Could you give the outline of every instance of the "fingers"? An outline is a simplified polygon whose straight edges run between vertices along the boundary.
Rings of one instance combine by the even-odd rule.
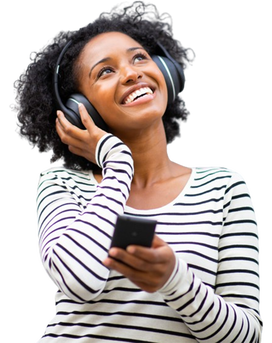
[[[97,127],[83,104],[79,103],[78,107],[81,120],[84,126],[90,134],[97,134],[101,136],[105,132],[98,127]],[[81,133],[83,131],[84,131],[75,126],[68,121],[62,111],[58,110],[60,111],[57,111],[57,116],[62,127],[64,131],[68,134],[74,134],[76,138],[78,134],[79,137]]]
[[[84,147],[82,143],[83,141],[83,137],[86,131],[87,130],[82,130],[73,125],[65,118],[64,114],[60,111],[58,111],[57,114],[56,126],[56,130],[62,142],[63,143],[67,145],[70,152],[79,156],[84,156],[84,150],[83,152]]]
[[[148,265],[158,264],[163,263],[166,261],[166,257],[162,249],[151,249],[138,246],[129,246],[126,251],[129,255],[125,258],[129,261],[126,261],[135,268],[142,270],[148,270]]]
[[[157,265],[166,263],[173,257],[173,252],[166,242],[161,239],[155,234],[151,248],[135,245],[128,246],[126,250],[118,248],[111,248],[109,252],[109,256],[113,257],[113,258],[124,262],[134,268],[139,270],[146,271],[150,269],[150,265]]]
[[[154,238],[152,242],[152,246],[153,248],[157,248],[161,246],[167,246],[167,243],[163,240],[157,235],[155,233]]]
[[[92,132],[95,128],[96,127],[91,117],[87,111],[84,105],[80,103],[78,106],[79,111],[81,119],[82,122],[85,128],[90,132]]]
[[[156,235],[154,235],[154,238],[152,244],[152,249],[146,248],[141,246],[133,245],[129,246],[126,250],[127,252],[131,254],[138,259],[140,259],[147,262],[154,263],[164,263],[167,258],[168,260],[168,257],[167,252],[169,248],[168,244]],[[172,252],[172,250],[169,251]]]
[[[97,127],[89,115],[84,105],[80,104],[79,106],[79,110],[82,122],[86,129],[83,130],[70,123],[65,117],[62,111],[57,111],[56,130],[61,140],[64,144],[68,145],[69,150],[74,154],[81,156],[94,163],[96,163],[95,158],[95,152],[96,146],[101,137],[107,133],[98,127]]]
[[[78,104],[78,108],[81,120],[83,124],[86,129],[89,128],[89,131],[92,131],[94,129],[95,125],[91,117],[88,113],[84,105],[80,103]],[[59,118],[62,125],[64,129],[68,130],[72,128],[76,128],[76,126],[72,125],[66,118],[62,111],[58,110],[57,113],[58,118]]]
[[[146,257],[146,259],[141,259],[135,254],[131,253],[126,250],[116,248],[112,248],[109,252],[109,257],[112,258],[113,264],[116,264],[116,262],[121,261],[132,268],[139,271],[149,271],[150,269],[150,264],[154,264],[156,263],[154,257],[152,256],[153,257],[152,261],[148,261]],[[110,268],[111,266],[112,268],[112,262],[111,264]]]
[[[72,145],[76,143],[80,136],[80,129],[73,125],[66,119],[62,111],[57,111],[56,128],[58,134],[62,142],[67,145],[72,144]]]
[[[176,259],[173,250],[162,240],[159,237],[155,236],[152,247],[151,248],[147,248],[139,246],[129,246],[126,250],[115,248],[110,249],[108,258],[103,262],[107,267],[115,270],[122,274],[142,289],[149,292],[154,292],[163,287],[163,286],[171,275],[175,265]]]
[[[136,285],[143,290],[151,293],[156,291],[158,288],[158,282],[156,282],[156,278],[154,274],[149,270],[147,275],[147,271],[139,270],[134,268],[127,264],[116,259],[111,255],[111,257],[109,257],[104,261],[104,265],[110,269],[113,269],[123,275]],[[112,252],[113,256],[114,254],[114,249]]]
[[[110,269],[116,270],[118,272],[123,275],[140,288],[146,292],[153,293],[157,291],[163,287],[169,278],[172,273],[174,266],[174,263],[172,267],[169,263],[165,264],[155,263],[151,264],[145,261],[138,261],[126,258],[119,260],[121,255],[116,254],[117,258],[109,257],[104,261],[104,265]]]

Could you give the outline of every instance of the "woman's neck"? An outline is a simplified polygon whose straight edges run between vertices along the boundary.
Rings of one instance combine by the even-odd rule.
[[[157,127],[157,129],[149,132],[141,133],[136,138],[132,136],[124,139],[124,143],[130,147],[134,162],[134,176],[133,183],[141,188],[147,187],[152,184],[160,181],[165,178],[168,178],[171,171],[172,162],[170,160],[167,151],[167,143],[163,123]]]

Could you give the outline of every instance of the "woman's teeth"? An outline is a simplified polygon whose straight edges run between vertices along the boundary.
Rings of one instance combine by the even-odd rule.
[[[148,87],[145,87],[141,88],[132,93],[127,97],[125,98],[124,103],[127,104],[131,103],[132,102],[137,98],[146,94],[153,94],[153,91]]]

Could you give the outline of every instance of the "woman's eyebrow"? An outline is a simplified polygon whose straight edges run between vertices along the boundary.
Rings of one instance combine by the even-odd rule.
[[[92,66],[91,70],[90,68],[89,77],[90,77],[93,70],[96,66],[100,64],[108,61],[109,59],[110,61],[110,57],[106,57],[100,60]]]
[[[93,70],[97,65],[101,64],[110,60],[112,58],[108,57],[106,57],[102,59],[95,63],[90,70],[89,74],[89,78],[90,77]],[[132,47],[127,49],[126,51],[129,52],[134,51],[140,49],[144,50],[144,48],[140,46],[136,46],[138,47]]]
[[[144,50],[144,48],[140,46],[136,46],[138,47],[132,47],[128,49],[127,48],[127,52],[134,51],[139,49]]]

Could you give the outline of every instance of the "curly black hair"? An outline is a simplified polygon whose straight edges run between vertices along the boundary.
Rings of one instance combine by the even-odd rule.
[[[171,19],[169,14],[159,14],[155,5],[145,4],[141,1],[135,1],[132,5],[122,8],[113,8],[111,12],[101,14],[95,21],[76,31],[60,32],[44,50],[38,53],[32,54],[32,62],[14,85],[18,92],[16,97],[19,126],[21,135],[27,137],[31,144],[38,147],[40,152],[48,151],[52,149],[53,153],[51,162],[64,158],[64,164],[67,168],[85,170],[98,168],[94,164],[79,156],[72,154],[66,145],[62,143],[56,132],[55,123],[57,107],[54,98],[52,82],[56,63],[61,51],[68,41],[72,40],[72,45],[68,50],[62,60],[59,85],[61,97],[64,103],[71,93],[78,93],[78,59],[83,48],[94,36],[106,32],[121,32],[128,35],[140,43],[150,54],[155,54],[158,40],[167,49],[172,57],[180,63],[182,67],[186,68],[186,63],[190,61],[190,49],[183,48],[179,42],[173,38]],[[183,100],[178,95],[174,102],[168,105],[163,120],[168,144],[179,134],[179,120],[186,120],[189,113],[186,108]]]

